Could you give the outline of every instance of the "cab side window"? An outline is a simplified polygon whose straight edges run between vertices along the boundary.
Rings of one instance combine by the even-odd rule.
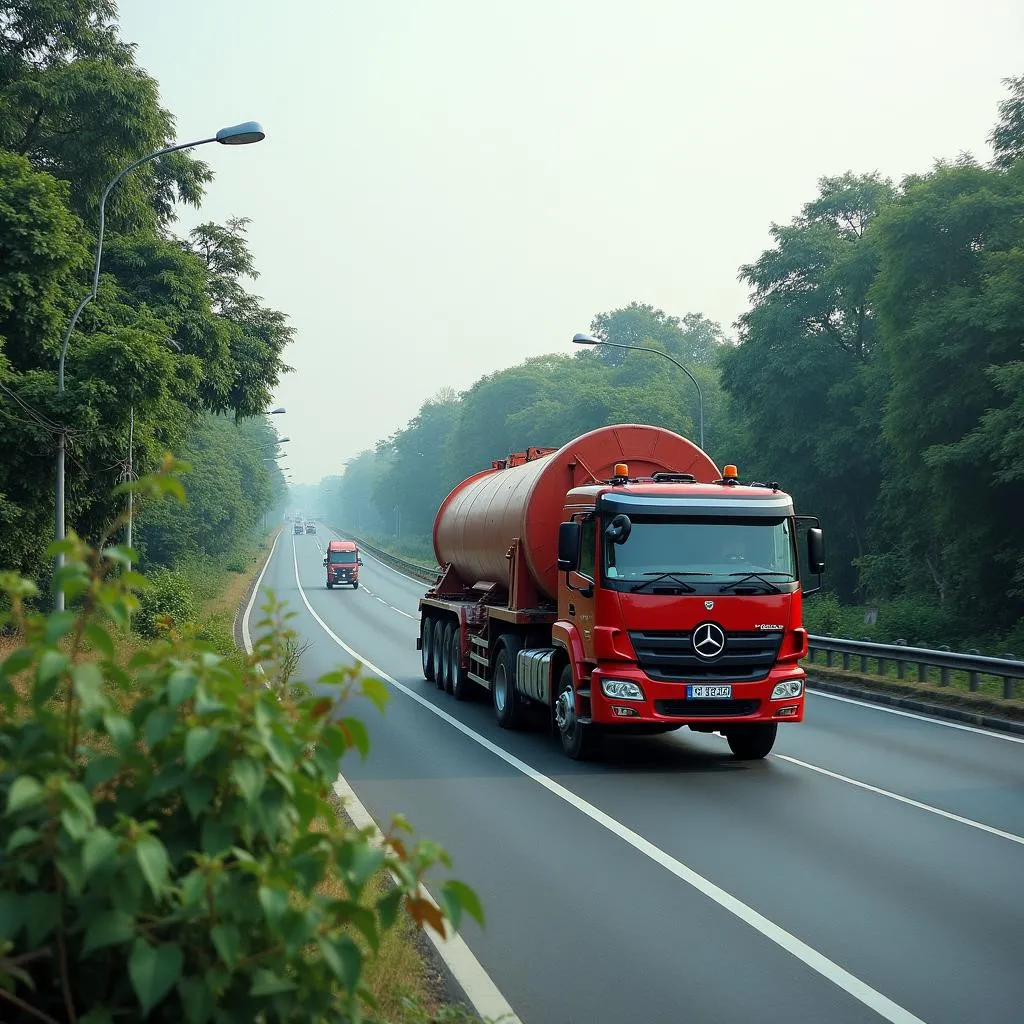
[[[583,520],[581,524],[581,545],[579,570],[580,574],[593,581],[595,576],[596,518],[591,516]]]

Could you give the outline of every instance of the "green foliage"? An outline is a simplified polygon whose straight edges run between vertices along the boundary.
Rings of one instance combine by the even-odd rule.
[[[53,520],[53,462],[56,434],[63,428],[67,438],[66,519],[83,536],[96,536],[113,514],[109,484],[127,472],[129,420],[134,413],[133,468],[151,469],[166,450],[181,451],[203,412],[232,413],[239,419],[260,414],[285,367],[281,354],[294,335],[283,313],[268,308],[246,287],[257,275],[245,238],[246,218],[199,226],[183,240],[170,234],[177,201],[198,204],[211,174],[204,164],[181,152],[139,165],[116,183],[105,206],[106,229],[98,294],[81,315],[67,349],[64,396],[57,394],[57,363],[70,316],[88,289],[97,240],[99,201],[109,181],[130,164],[176,141],[173,117],[160,105],[157,83],[134,63],[134,47],[119,38],[115,4],[106,0],[16,0],[0,9],[0,417],[5,456],[0,466],[0,563],[44,581],[43,548]],[[253,487],[269,495],[265,471],[254,478]],[[273,507],[265,496],[259,513]],[[243,517],[256,518],[246,505]]]
[[[453,880],[443,884],[443,911],[424,898],[421,883],[426,871],[449,860],[435,844],[407,839],[398,821],[378,847],[369,833],[341,825],[328,802],[340,757],[367,749],[366,729],[345,707],[355,694],[383,708],[388,694],[382,683],[344,668],[317,679],[315,694],[300,696],[265,685],[258,664],[274,667],[284,655],[283,611],[271,603],[260,626],[253,656],[234,664],[183,635],[157,639],[122,666],[116,658],[115,635],[138,605],[139,577],[117,571],[126,554],[103,541],[94,550],[72,535],[62,546],[68,561],[59,581],[68,598],[68,612],[32,615],[24,607],[35,586],[9,572],[0,579],[23,645],[0,664],[0,952],[0,1016],[31,1009],[36,1020],[145,1020],[195,1024],[294,1019],[343,1022],[360,1020],[373,999],[362,984],[363,966],[404,907],[418,925],[443,932],[464,912],[483,919],[474,893]],[[140,494],[184,494],[175,476],[163,475],[141,481]],[[395,873],[396,887],[378,896],[370,882],[383,869]]]
[[[164,569],[157,569],[148,575],[148,587],[141,592],[139,610],[133,621],[134,629],[144,637],[153,638],[176,626],[178,630],[195,620],[196,602],[187,576],[182,573]]]

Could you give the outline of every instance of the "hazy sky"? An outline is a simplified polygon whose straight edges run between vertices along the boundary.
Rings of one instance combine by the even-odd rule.
[[[179,141],[204,137],[222,126],[255,118],[269,136],[257,147],[200,149],[217,174],[202,209],[182,217],[182,231],[203,220],[249,215],[251,244],[262,275],[254,289],[298,328],[277,398],[289,411],[274,422],[292,440],[285,460],[297,482],[312,482],[406,422],[439,387],[465,388],[481,375],[544,352],[573,350],[569,339],[598,313],[640,300],[676,315],[699,311],[729,327],[748,304],[736,270],[767,246],[770,222],[787,222],[815,193],[819,176],[876,170],[896,178],[967,149],[985,160],[1003,77],[1024,73],[1024,4],[1019,0],[745,0],[695,4],[679,0],[526,0],[500,5],[482,0],[297,0],[289,6],[277,0],[120,0],[123,35],[139,44],[138,60],[160,83],[164,103],[177,117]]]

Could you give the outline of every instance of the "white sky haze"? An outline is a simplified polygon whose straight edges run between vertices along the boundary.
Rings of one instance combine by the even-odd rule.
[[[640,300],[678,316],[699,311],[729,327],[748,305],[736,271],[768,246],[771,221],[786,222],[815,194],[819,176],[877,170],[896,179],[966,150],[985,160],[1005,76],[1024,74],[1024,4],[1019,0],[874,0],[687,3],[683,0],[528,0],[502,5],[481,0],[402,0],[395,2],[228,0],[120,0],[122,35],[138,44],[138,62],[160,82],[163,104],[177,116],[179,142],[206,136],[225,124],[259,119],[269,136],[259,146],[199,150],[217,174],[200,211],[185,210],[179,229],[235,215],[251,217],[250,240],[261,275],[253,290],[290,316],[297,333],[276,399],[288,409],[274,424],[292,439],[285,460],[298,484],[339,472],[347,459],[403,425],[442,386],[465,389],[481,375],[545,352],[574,350],[569,339],[597,314]]]

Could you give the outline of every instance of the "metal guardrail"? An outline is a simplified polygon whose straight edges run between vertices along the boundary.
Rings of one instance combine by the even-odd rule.
[[[859,659],[859,671],[867,675],[887,676],[890,661],[897,666],[897,678],[906,679],[907,666],[916,666],[917,682],[930,682],[929,668],[939,669],[939,686],[949,686],[951,671],[967,673],[969,691],[978,692],[982,675],[1002,679],[1003,699],[1014,699],[1016,682],[1024,680],[1024,662],[1010,657],[996,657],[912,647],[902,644],[891,645],[829,637],[809,636],[808,641],[809,649],[807,661],[814,665],[819,653],[825,654],[824,665],[834,668],[837,654],[841,659],[841,667],[849,672],[852,659]],[[869,662],[877,662],[877,672],[869,671]]]
[[[917,682],[930,682],[929,669],[939,669],[938,686],[949,686],[953,671],[967,673],[969,691],[978,692],[982,676],[1001,678],[1004,699],[1014,699],[1016,683],[1024,681],[1024,662],[1010,657],[997,657],[913,647],[903,644],[884,644],[813,635],[808,638],[809,648],[807,662],[817,664],[817,655],[824,654],[824,666],[836,667],[836,656],[841,657],[841,667],[849,672],[852,659],[859,659],[859,671],[866,675],[887,676],[889,662],[897,665],[897,679],[907,679],[907,667],[916,667]],[[441,571],[404,559],[367,542],[350,532],[345,535],[354,540],[373,557],[423,582],[434,583]],[[869,662],[877,662],[877,671],[871,672]]]

